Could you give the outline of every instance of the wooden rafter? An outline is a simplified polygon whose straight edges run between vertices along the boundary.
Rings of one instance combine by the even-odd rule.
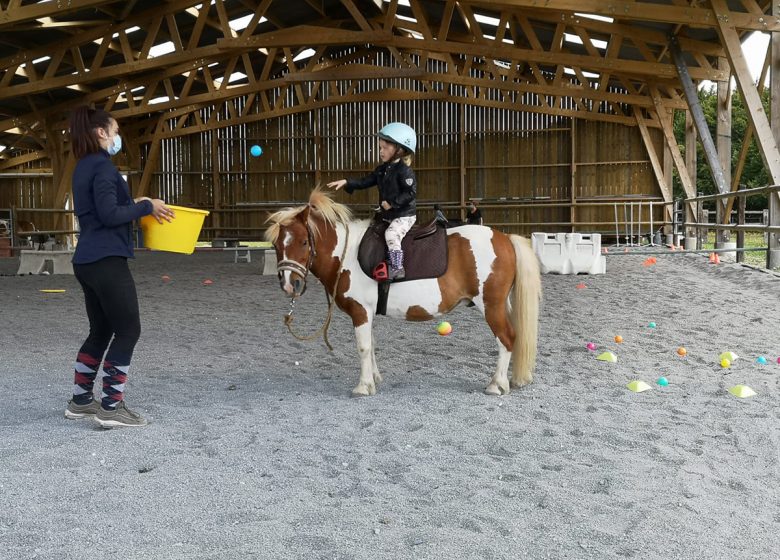
[[[690,54],[689,71],[693,80],[722,80],[726,77],[712,62],[725,54],[723,42],[685,36],[686,28],[713,29],[723,35],[724,25],[736,35],[752,29],[771,31],[780,24],[765,15],[769,2],[742,0],[742,9],[724,14],[716,1],[711,4],[683,0],[602,2],[594,0],[447,0],[433,4],[423,0],[411,0],[407,6],[392,0],[369,12],[360,0],[269,0],[219,1],[212,5],[194,0],[170,0],[145,10],[137,10],[134,2],[70,0],[65,10],[51,2],[25,5],[13,1],[0,8],[0,30],[48,25],[69,34],[52,36],[52,42],[0,58],[0,104],[13,101],[15,116],[0,120],[0,133],[17,129],[19,144],[31,147],[45,143],[47,132],[42,129],[41,117],[66,114],[75,102],[70,95],[58,97],[57,90],[79,89],[83,94],[79,101],[109,106],[117,116],[144,130],[161,114],[173,122],[163,130],[156,128],[158,136],[196,133],[204,127],[227,126],[244,118],[255,119],[355,100],[434,99],[636,125],[635,110],[650,110],[645,126],[661,127],[657,114],[686,107],[674,64],[667,50],[668,34],[660,28],[636,23],[673,24],[681,47]],[[301,2],[312,15],[306,22],[282,23],[278,17],[291,1]],[[197,110],[219,106],[228,120],[201,122]],[[164,56],[150,57],[152,46],[171,40],[175,51]],[[234,31],[229,24],[233,17],[252,14],[244,30]],[[107,17],[79,20],[79,10],[96,7]],[[398,78],[396,88],[371,89],[378,78]],[[303,63],[293,63],[294,56],[311,46],[316,54]],[[618,18],[608,22],[581,16],[582,12]],[[242,84],[228,82],[234,71],[248,76]],[[658,86],[653,97],[645,85],[650,79]],[[579,38],[581,46],[564,40],[571,35]],[[487,14],[496,19],[490,24],[477,16]],[[145,33],[134,35],[130,29],[141,26]],[[246,99],[240,109],[233,101],[239,97]],[[377,57],[382,52],[391,54],[391,61]],[[606,41],[606,49],[595,45],[596,40]]]

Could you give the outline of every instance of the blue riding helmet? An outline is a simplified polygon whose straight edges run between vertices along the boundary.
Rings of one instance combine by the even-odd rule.
[[[378,133],[379,138],[399,145],[412,153],[415,153],[417,141],[415,130],[406,124],[399,122],[395,122],[385,125]]]

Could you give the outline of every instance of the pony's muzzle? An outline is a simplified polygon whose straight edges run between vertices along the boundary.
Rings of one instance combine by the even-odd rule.
[[[292,281],[293,294],[297,296],[301,296],[305,288],[305,282],[301,278],[297,277]]]
[[[289,296],[301,296],[305,290],[306,286],[305,281],[296,273],[288,271],[279,271],[278,276],[281,289]]]

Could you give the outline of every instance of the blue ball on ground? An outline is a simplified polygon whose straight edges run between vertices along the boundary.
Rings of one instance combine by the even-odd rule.
[[[660,386],[667,386],[669,383],[668,379],[665,377],[662,376],[658,378],[657,383]]]

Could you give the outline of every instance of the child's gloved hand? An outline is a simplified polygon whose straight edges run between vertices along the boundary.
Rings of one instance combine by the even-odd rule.
[[[381,203],[381,207],[385,210],[389,210],[393,207],[386,201],[382,201]]]
[[[340,180],[334,181],[327,184],[327,187],[332,188],[336,190],[338,190],[345,186],[347,182],[345,178]]]

